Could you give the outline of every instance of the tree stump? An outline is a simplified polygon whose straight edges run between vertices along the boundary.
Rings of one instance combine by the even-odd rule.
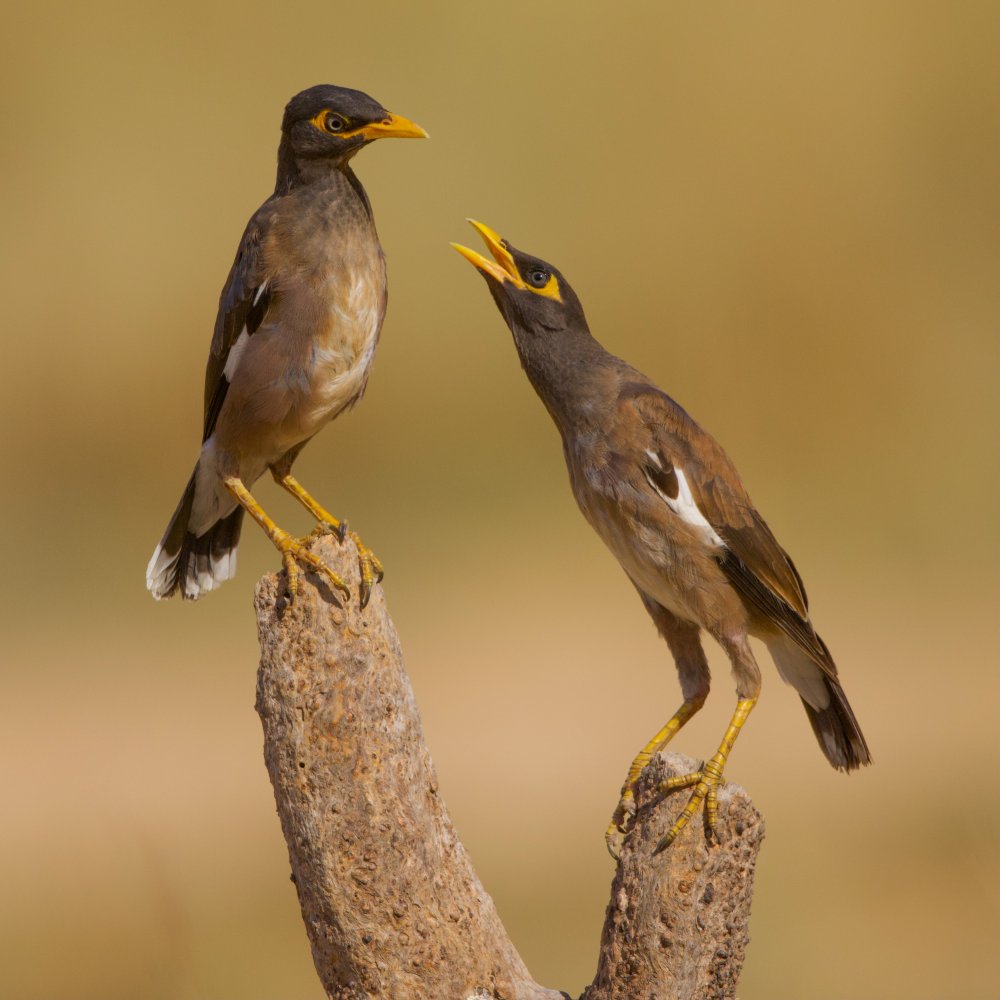
[[[557,1000],[568,995],[536,984],[518,955],[451,824],[428,751],[397,636],[378,586],[364,612],[354,599],[346,603],[313,577],[302,578],[294,607],[287,604],[284,575],[266,575],[257,586],[255,601],[261,649],[256,706],[264,729],[264,752],[316,969],[328,996],[340,1000],[466,1000]],[[638,816],[618,862],[601,942],[597,975],[581,1000],[733,998],[746,944],[755,862],[764,822],[744,792],[733,784],[720,788],[717,842],[707,843],[701,822],[692,821],[666,852],[651,852],[687,800],[683,792],[659,801],[656,789],[668,775],[691,770],[695,762],[674,754],[658,756],[646,770],[637,791]],[[353,544],[325,536],[314,543],[317,552],[358,592],[357,554]]]

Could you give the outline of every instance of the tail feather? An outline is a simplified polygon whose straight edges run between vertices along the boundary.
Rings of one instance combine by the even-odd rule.
[[[842,687],[836,679],[825,675],[824,679],[829,696],[829,705],[821,710],[814,709],[803,697],[803,705],[820,746],[830,763],[839,770],[850,771],[872,763],[869,749]]]
[[[163,536],[148,565],[146,575],[147,587],[155,599],[169,598],[179,590],[183,598],[194,600],[234,576],[236,571],[238,545],[244,512],[239,506],[198,537],[188,530],[195,496],[196,468]]]
[[[822,751],[833,766],[839,770],[850,771],[871,763],[870,753],[861,730],[837,677],[837,668],[826,646],[814,632],[815,643],[807,650],[784,632],[771,634],[766,641],[780,676],[798,692]],[[817,650],[822,656],[822,661],[817,659]]]

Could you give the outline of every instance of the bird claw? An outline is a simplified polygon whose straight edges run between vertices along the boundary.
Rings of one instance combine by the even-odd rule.
[[[621,847],[633,828],[636,812],[633,792],[630,786],[623,789],[619,803],[615,810],[605,834],[606,845],[609,853],[615,861],[619,860]]]
[[[374,584],[379,583],[384,577],[384,567],[376,555],[362,543],[356,532],[350,532],[349,536],[354,541],[358,551],[361,580],[359,588],[359,606],[363,610],[369,602]]]
[[[317,538],[329,535],[335,536],[342,545],[348,535],[348,527],[346,521],[336,521],[320,520],[309,536],[311,538]]]
[[[282,555],[283,564],[286,573],[289,604],[294,605],[298,590],[298,579],[300,572],[297,564],[300,563],[311,571],[326,577],[333,587],[342,592],[346,600],[350,600],[351,592],[345,581],[307,548],[314,535],[297,540],[283,531],[274,540]]]
[[[720,761],[718,755],[707,762],[702,762],[696,771],[670,778],[661,785],[660,793],[664,795],[679,789],[694,786],[692,794],[684,809],[671,828],[659,841],[653,851],[654,856],[669,847],[695,814],[701,804],[705,802],[705,818],[706,838],[717,840],[715,830],[717,815],[717,792],[723,778],[724,759]]]
[[[312,539],[333,534],[342,545],[348,538],[355,543],[358,552],[360,576],[359,593],[359,607],[363,610],[369,603],[374,585],[384,579],[384,566],[372,550],[365,546],[356,532],[350,530],[346,520],[331,519],[321,519],[308,537]],[[341,580],[336,586],[341,586],[344,582]],[[345,589],[348,599],[351,593]]]
[[[705,807],[706,838],[717,840],[715,830],[717,811],[717,790],[722,781],[723,761],[714,758],[706,763],[703,759],[694,772],[670,778],[661,785],[658,791],[658,799],[678,789],[695,786],[691,798],[680,815],[666,835],[656,845],[652,854],[658,854],[670,846],[704,801]],[[627,783],[623,789],[621,798],[605,834],[605,840],[609,853],[615,861],[619,860],[621,846],[632,831],[637,813],[634,795],[634,783]]]
[[[605,834],[606,846],[609,854],[615,862],[620,861],[621,849],[625,840],[625,836],[621,833],[619,828],[612,823],[609,827]]]

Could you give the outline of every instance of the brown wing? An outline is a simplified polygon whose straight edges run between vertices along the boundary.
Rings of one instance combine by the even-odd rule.
[[[250,336],[260,327],[273,300],[275,292],[268,284],[262,261],[261,244],[273,213],[273,200],[269,199],[252,217],[244,233],[232,267],[220,296],[220,302],[206,370],[205,393],[205,413],[203,441],[211,435],[230,384],[224,372],[232,349],[244,329]]]
[[[625,382],[620,393],[620,405],[634,407],[650,434],[650,450],[658,456],[662,470],[682,470],[698,510],[726,545],[718,560],[731,583],[751,606],[789,635],[823,667],[836,674],[830,655],[809,621],[807,595],[796,568],[753,505],[736,470],[721,446],[667,395],[648,382]]]

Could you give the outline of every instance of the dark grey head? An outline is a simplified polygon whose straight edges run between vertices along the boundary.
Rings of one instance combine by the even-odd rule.
[[[422,138],[428,135],[420,126],[400,116],[393,114],[372,98],[359,91],[331,85],[318,85],[303,91],[289,100],[283,116],[281,144],[279,148],[279,182],[282,175],[297,176],[325,165],[336,167],[345,163],[364,146],[379,138]]]
[[[482,273],[499,309],[511,331],[523,366],[534,386],[554,416],[570,405],[576,388],[593,374],[594,366],[609,356],[591,335],[581,302],[559,270],[543,260],[518,250],[483,223],[469,220],[482,236],[493,259],[489,259],[461,245],[451,244]]]
[[[519,330],[528,336],[533,330],[540,335],[575,328],[586,328],[586,321],[579,298],[559,271],[551,264],[518,250],[486,225],[472,219],[468,220],[481,235],[494,260],[489,260],[478,253],[458,244],[451,244],[477,268],[484,277],[501,312],[516,336]]]

